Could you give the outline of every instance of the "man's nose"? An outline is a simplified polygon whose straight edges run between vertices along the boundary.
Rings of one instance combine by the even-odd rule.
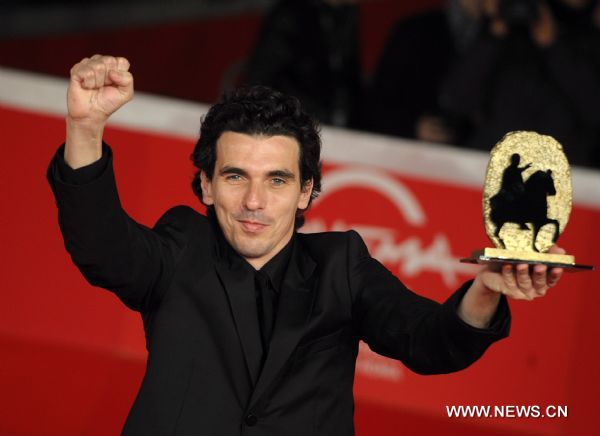
[[[257,182],[251,182],[248,186],[244,200],[244,206],[249,210],[253,210],[262,209],[265,207],[266,199],[266,194],[265,187],[261,183]]]

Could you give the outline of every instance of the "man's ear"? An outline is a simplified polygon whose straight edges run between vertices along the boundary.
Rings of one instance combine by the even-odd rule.
[[[307,208],[310,202],[313,186],[313,178],[307,181],[302,184],[301,192],[298,204],[298,209],[303,210]]]
[[[205,172],[203,170],[200,175],[201,181],[202,201],[205,205],[209,206],[214,204],[212,189],[212,185],[211,180],[207,177]]]

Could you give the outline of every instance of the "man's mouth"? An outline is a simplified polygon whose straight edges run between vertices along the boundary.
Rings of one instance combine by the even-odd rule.
[[[246,232],[253,233],[257,233],[261,231],[268,226],[266,225],[268,224],[261,223],[263,222],[248,220],[239,220],[238,222],[240,223],[242,227]]]

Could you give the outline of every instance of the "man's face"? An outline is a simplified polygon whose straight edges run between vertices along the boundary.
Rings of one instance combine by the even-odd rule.
[[[213,205],[218,221],[226,239],[236,251],[248,261],[254,268],[259,269],[285,246],[293,234],[296,209],[304,209],[308,206],[312,189],[312,180],[303,187],[301,183],[299,165],[299,144],[294,138],[286,136],[255,136],[227,131],[217,140],[216,161],[212,180],[207,179],[205,173],[200,174],[204,204]]]

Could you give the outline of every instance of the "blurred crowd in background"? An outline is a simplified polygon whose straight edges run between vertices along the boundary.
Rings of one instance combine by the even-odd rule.
[[[130,3],[106,0],[84,5],[70,0],[55,1],[71,13],[59,15],[49,10],[31,26],[55,32],[71,24],[71,39],[40,34],[36,40],[22,31],[43,2],[29,0],[5,2],[5,14],[0,13],[0,28],[13,33],[0,39],[0,64],[64,76],[73,63],[96,52],[132,56],[138,90],[203,101],[217,97],[199,95],[197,88],[211,86],[215,93],[240,85],[265,84],[298,97],[323,124],[488,151],[509,131],[530,130],[553,136],[562,143],[571,164],[600,168],[600,0],[427,0],[431,7],[418,9],[412,2],[397,0],[408,10],[390,28],[369,71],[365,68],[364,29],[366,7],[378,3],[390,9],[393,3],[380,0],[137,0]],[[153,36],[135,31],[134,13],[141,10],[144,18],[135,23],[147,25],[151,20],[205,20],[196,26],[161,28]],[[243,10],[260,11],[252,23],[232,19],[225,33],[210,20],[221,12],[233,16]],[[85,42],[80,34],[87,28],[97,32]],[[119,28],[111,34],[99,32],[100,26]],[[169,68],[155,69],[157,61]],[[39,66],[54,63],[54,70]],[[17,14],[24,5],[35,5]],[[132,46],[143,47],[133,53]]]
[[[282,0],[273,7],[263,21],[258,39],[242,76],[242,83],[269,85],[300,98],[306,107],[324,123],[426,141],[489,150],[507,131],[530,130],[553,136],[564,145],[571,164],[600,167],[600,3],[595,0],[449,0],[443,8],[403,18],[393,26],[372,77],[365,77],[361,71],[359,59],[359,10],[356,0]]]

